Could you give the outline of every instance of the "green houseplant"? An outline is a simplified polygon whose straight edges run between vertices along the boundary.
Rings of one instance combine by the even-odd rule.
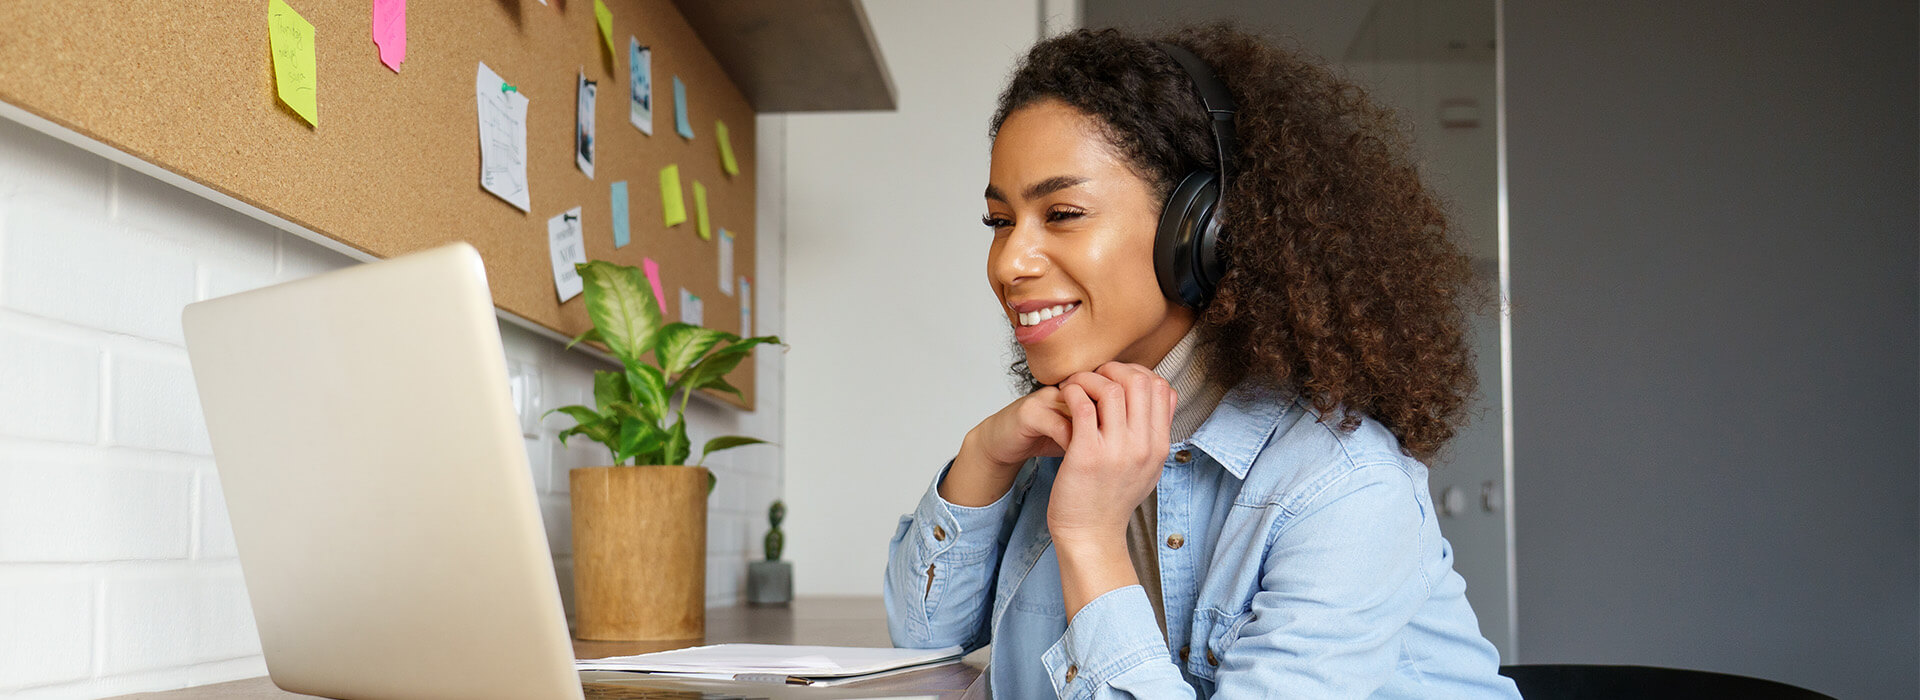
[[[691,451],[683,414],[693,392],[708,388],[741,396],[741,392],[724,379],[757,345],[780,342],[777,336],[743,338],[734,334],[679,322],[665,325],[650,284],[640,269],[599,260],[575,265],[584,283],[585,306],[595,326],[572,340],[567,348],[584,341],[601,342],[624,365],[624,371],[595,371],[594,397],[597,408],[577,405],[553,409],[573,417],[578,424],[557,434],[564,445],[568,437],[585,436],[608,447],[616,465],[684,465]],[[695,466],[703,464],[705,456],[721,450],[765,442],[752,437],[722,436],[707,441]]]
[[[683,323],[665,324],[648,280],[639,269],[597,260],[575,266],[584,283],[584,303],[594,326],[568,345],[590,340],[604,344],[622,368],[595,372],[594,405],[556,408],[577,422],[559,433],[560,440],[582,435],[607,447],[613,458],[612,466],[575,468],[568,471],[572,511],[576,637],[599,640],[656,640],[701,638],[704,634],[706,500],[716,480],[701,464],[712,452],[764,442],[751,437],[725,436],[706,441],[698,461],[687,465],[691,450],[684,413],[693,393],[705,389],[740,394],[724,377],[759,345],[780,342],[774,337],[741,338],[737,335]]]

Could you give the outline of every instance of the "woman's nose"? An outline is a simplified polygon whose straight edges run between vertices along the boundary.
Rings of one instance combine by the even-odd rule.
[[[990,273],[995,281],[1003,285],[1011,285],[1021,280],[1039,276],[1045,272],[1049,264],[1044,245],[1044,231],[1036,225],[1017,224],[1000,245],[995,247],[990,263]]]

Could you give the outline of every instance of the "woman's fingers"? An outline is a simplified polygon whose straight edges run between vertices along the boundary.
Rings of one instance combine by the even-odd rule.
[[[1126,388],[1121,384],[1097,372],[1080,372],[1069,377],[1067,383],[1080,387],[1094,402],[1098,410],[1099,428],[1107,430],[1127,430]]]
[[[1098,436],[1098,422],[1095,403],[1086,390],[1079,384],[1062,384],[1066,387],[1061,391],[1072,416],[1071,424],[1072,434],[1080,436],[1084,439]]]
[[[1170,422],[1170,413],[1163,417],[1156,412],[1156,403],[1162,401],[1162,390],[1171,388],[1166,381],[1144,366],[1114,361],[1106,363],[1098,368],[1097,373],[1126,387],[1127,417],[1129,429],[1133,434],[1141,436],[1156,436],[1162,431],[1163,423]]]
[[[1150,418],[1154,444],[1164,451],[1166,445],[1170,444],[1170,432],[1175,390],[1169,385],[1156,386],[1153,392],[1154,398]],[[1165,459],[1164,453],[1160,458]]]

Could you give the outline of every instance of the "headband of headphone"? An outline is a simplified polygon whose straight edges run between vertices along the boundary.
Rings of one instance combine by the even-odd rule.
[[[1237,139],[1233,125],[1236,108],[1229,92],[1200,58],[1184,48],[1167,42],[1155,42],[1155,46],[1172,58],[1187,74],[1196,94],[1207,113],[1216,151],[1216,170],[1190,172],[1173,189],[1163,210],[1156,235],[1154,255],[1157,279],[1165,296],[1193,308],[1200,308],[1211,298],[1226,265],[1217,247],[1221,226],[1216,212],[1226,185],[1232,156],[1237,153]]]

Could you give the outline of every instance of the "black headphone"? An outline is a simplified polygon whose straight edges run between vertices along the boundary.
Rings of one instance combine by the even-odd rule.
[[[1186,71],[1209,117],[1217,154],[1217,171],[1195,171],[1186,175],[1170,193],[1160,218],[1155,240],[1154,259],[1157,279],[1164,295],[1189,307],[1199,309],[1211,299],[1226,266],[1218,246],[1220,234],[1219,203],[1227,182],[1230,157],[1237,152],[1237,140],[1233,125],[1235,106],[1228,91],[1201,59],[1185,48],[1164,41],[1154,43]]]

